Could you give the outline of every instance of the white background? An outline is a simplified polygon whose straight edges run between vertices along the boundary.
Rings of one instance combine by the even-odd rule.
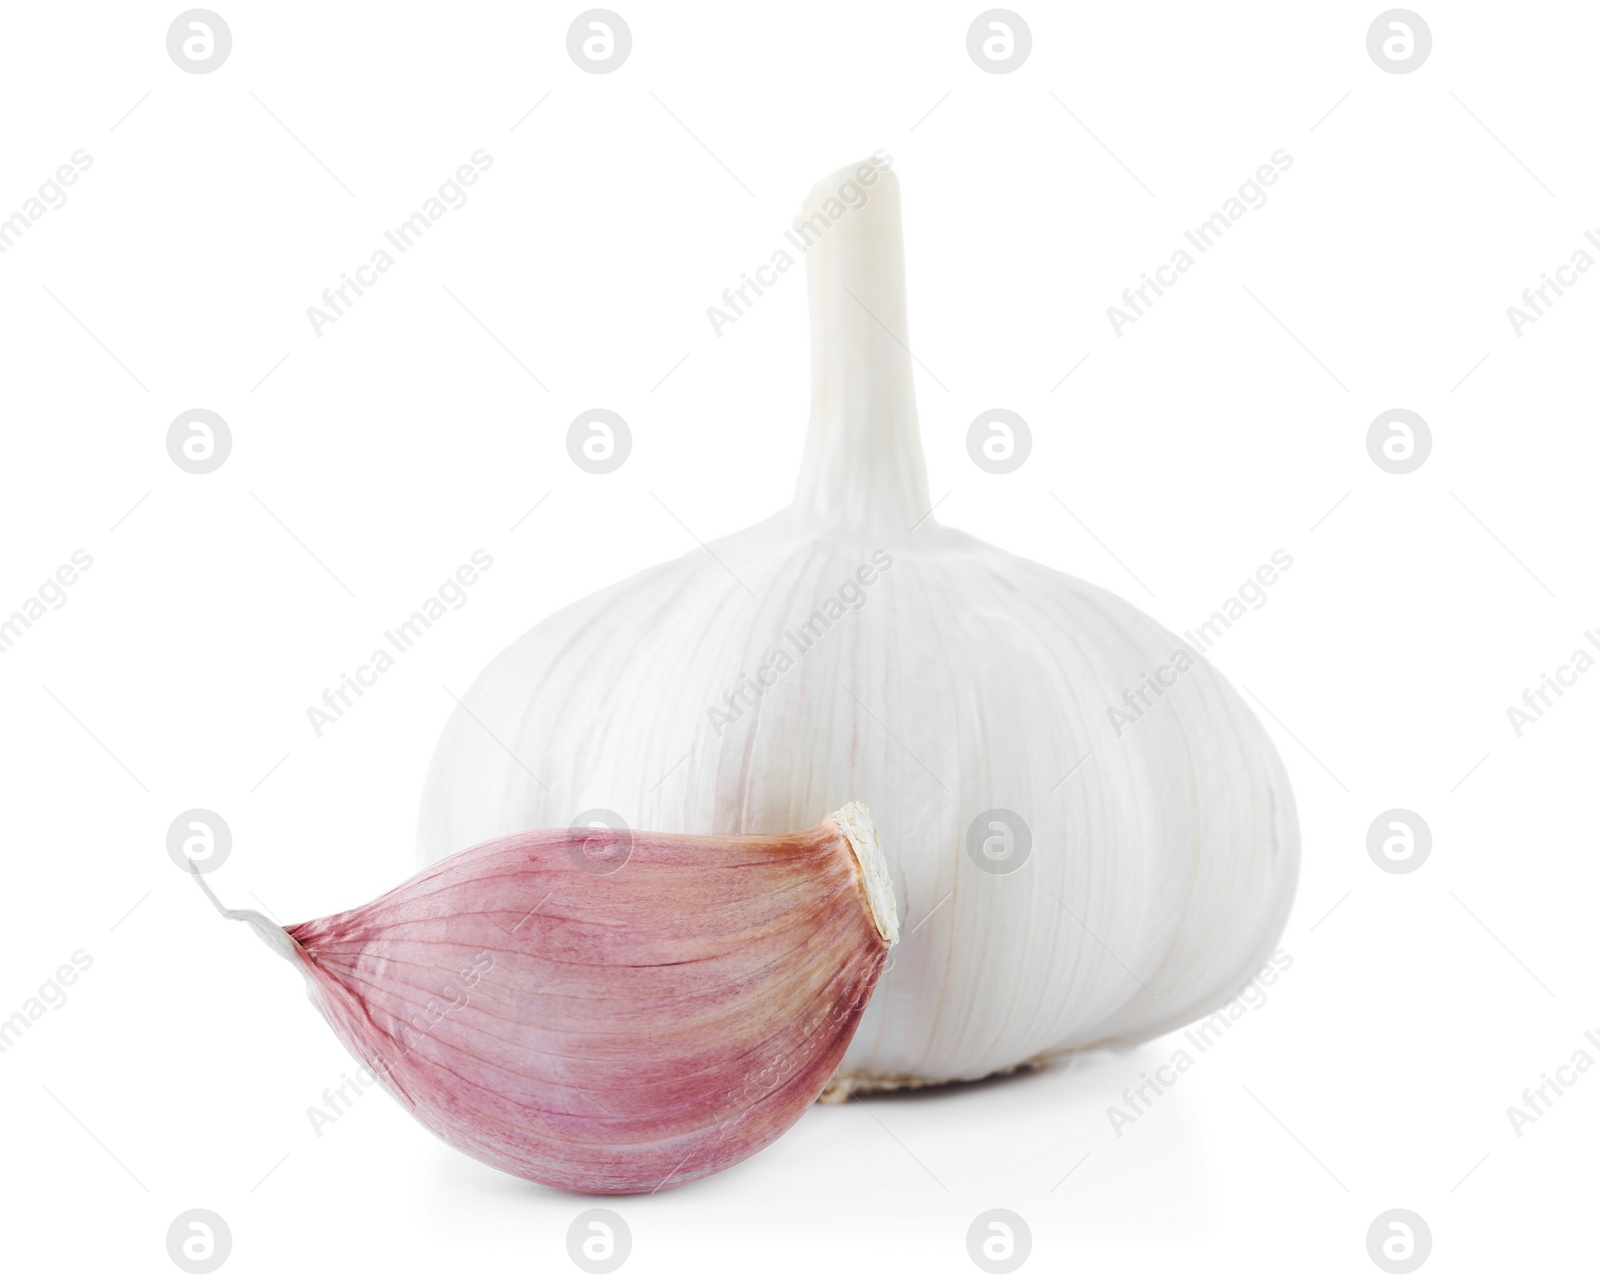
[[[979,3],[623,4],[634,52],[612,75],[580,72],[564,39],[580,6],[219,4],[235,43],[218,72],[186,75],[164,48],[177,5],[13,6],[0,58],[0,218],[83,148],[94,164],[0,261],[5,442],[0,493],[0,616],[17,609],[76,548],[95,565],[0,661],[0,750],[11,882],[0,949],[0,1014],[19,1006],[79,948],[94,965],[0,1060],[5,1105],[4,1262],[11,1279],[175,1280],[165,1230],[181,1210],[217,1210],[235,1237],[219,1279],[579,1280],[564,1234],[589,1201],[523,1184],[451,1152],[374,1090],[318,1139],[305,1113],[352,1066],[281,961],[210,912],[164,851],[167,823],[192,806],[227,817],[235,851],[213,880],[227,899],[293,921],[360,904],[409,874],[420,781],[453,698],[512,637],[580,595],[786,504],[803,442],[808,381],[804,279],[796,269],[719,339],[704,310],[773,251],[812,182],[882,146],[900,174],[923,439],[940,520],[1114,589],[1177,631],[1196,626],[1278,547],[1296,564],[1210,656],[1259,709],[1293,774],[1305,859],[1280,982],[1145,1118],[1116,1137],[1106,1111],[1183,1037],[1032,1076],[811,1112],[768,1152],[699,1186],[608,1203],[634,1232],[624,1278],[983,1279],[964,1250],[968,1223],[995,1206],[1027,1219],[1033,1279],[1382,1280],[1364,1250],[1368,1223],[1397,1205],[1422,1214],[1435,1240],[1423,1277],[1502,1281],[1590,1265],[1600,1067],[1517,1137],[1505,1112],[1600,1027],[1595,949],[1594,672],[1519,739],[1504,712],[1600,628],[1593,564],[1595,272],[1518,339],[1505,312],[1600,227],[1592,5],[1424,6],[1435,46],[1420,71],[1387,75],[1364,47],[1378,3],[1023,7],[1034,51],[1012,75],[979,71],[964,44]],[[471,597],[320,739],[304,712],[478,547],[496,560]],[[1120,339],[1105,312],[1280,147],[1294,164],[1256,209]],[[319,339],[305,313],[478,148],[494,165],[425,239]],[[964,452],[966,425],[988,406],[1011,407],[1033,426],[1034,456],[1010,476],[982,474]],[[624,415],[636,448],[617,474],[581,474],[563,450],[568,421],[591,405]],[[235,440],[223,469],[192,477],[166,457],[166,427],[191,406],[223,415]],[[1416,874],[1385,874],[1366,855],[1367,825],[1393,806],[1425,816],[1435,848]],[[1423,415],[1435,444],[1421,470],[1393,477],[1366,456],[1367,425],[1391,406]]]

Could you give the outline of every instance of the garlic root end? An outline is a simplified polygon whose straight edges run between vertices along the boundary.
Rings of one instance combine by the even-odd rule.
[[[859,867],[868,904],[880,937],[891,946],[899,941],[896,899],[879,839],[868,809],[863,803],[849,802],[832,815],[850,846]]]
[[[1082,1050],[1063,1050],[1033,1055],[1014,1064],[968,1077],[925,1078],[911,1075],[883,1074],[866,1071],[836,1073],[817,1100],[823,1105],[839,1105],[858,1094],[945,1087],[961,1084],[977,1083],[1028,1071],[1037,1071],[1072,1062]]]

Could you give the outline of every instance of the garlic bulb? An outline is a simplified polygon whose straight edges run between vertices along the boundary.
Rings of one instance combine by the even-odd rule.
[[[575,828],[514,835],[456,854],[360,909],[281,929],[258,912],[224,909],[191,863],[191,872],[223,915],[244,921],[305,974],[312,999],[349,1049],[418,1120],[462,1152],[512,1174],[574,1192],[613,1194],[651,1192],[706,1177],[749,1156],[786,1131],[818,1096],[839,1064],[897,935],[896,911],[871,818],[863,806],[848,804],[809,832],[771,837],[690,837]]]
[[[596,593],[540,623],[490,663],[448,722],[434,754],[420,817],[419,854],[424,863],[502,833],[568,823],[586,808],[608,808],[643,829],[702,834],[790,832],[843,796],[871,805],[908,931],[859,1028],[830,1093],[977,1078],[1086,1047],[1139,1041],[1189,1022],[1223,1003],[1267,956],[1286,922],[1299,864],[1296,812],[1285,770],[1257,719],[1220,675],[1165,628],[1113,594],[941,526],[930,511],[907,346],[898,180],[868,161],[821,182],[802,216],[825,227],[807,253],[813,372],[810,428],[794,503],[767,521]],[[852,181],[867,200],[847,213],[835,198]]]

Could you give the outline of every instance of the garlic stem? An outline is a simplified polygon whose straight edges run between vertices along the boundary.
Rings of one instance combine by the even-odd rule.
[[[804,203],[795,230],[813,243],[807,254],[812,356],[811,419],[793,508],[824,524],[903,533],[925,516],[930,506],[907,340],[904,258],[898,180],[893,172],[870,159],[821,180]],[[876,175],[870,187],[859,176]],[[864,205],[847,208],[865,194]]]

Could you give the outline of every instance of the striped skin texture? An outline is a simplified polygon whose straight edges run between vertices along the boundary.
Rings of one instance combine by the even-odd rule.
[[[491,662],[453,710],[435,751],[418,822],[418,858],[425,864],[496,835],[568,823],[587,808],[606,807],[645,829],[697,834],[777,833],[800,829],[840,798],[867,799],[883,834],[886,863],[908,931],[861,1024],[829,1095],[969,1080],[1099,1047],[1139,1044],[1225,1006],[1269,957],[1290,913],[1299,872],[1300,836],[1290,779],[1256,713],[1204,654],[1118,595],[943,526],[928,487],[915,400],[897,179],[884,173],[865,204],[836,221],[805,255],[812,319],[812,416],[793,504],[770,518],[601,590],[538,623]],[[1024,817],[1033,840],[1022,868],[999,875],[976,858],[972,826],[994,809]],[[780,458],[788,409],[774,406],[747,452],[752,473]],[[854,166],[822,181],[805,207],[810,216],[852,177]],[[946,428],[936,438],[951,478],[969,466]],[[1132,521],[1143,505],[1137,487],[1116,492]],[[1122,480],[1085,476],[1061,484],[1093,490]],[[1021,503],[1033,481],[1005,483],[1008,504]]]
[[[554,829],[496,839],[450,857],[361,908],[286,928],[310,977],[313,998],[346,1045],[425,1126],[459,1150],[506,1172],[559,1189],[596,1194],[645,1193],[690,1182],[727,1168],[776,1140],[817,1099],[845,1053],[889,951],[867,905],[860,868],[834,818],[814,829],[790,836],[698,837]]]

